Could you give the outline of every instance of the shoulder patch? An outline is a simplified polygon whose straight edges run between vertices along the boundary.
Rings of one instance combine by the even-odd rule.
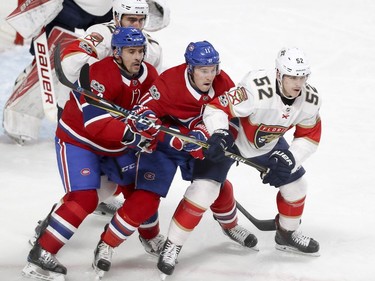
[[[90,55],[94,52],[93,51],[90,45],[91,44],[89,44],[85,41],[80,41],[79,46],[79,48],[83,49],[84,51],[85,52]]]
[[[100,44],[104,40],[103,36],[96,32],[92,32],[91,34],[86,35],[84,39],[91,42],[94,47],[95,45],[95,47]]]
[[[221,106],[226,107],[227,107],[229,103],[226,95],[224,93],[222,96],[221,94],[218,98],[218,100]]]
[[[100,84],[98,81],[94,80],[92,80],[90,86],[93,89],[100,93],[104,93],[105,89],[104,85]]]
[[[230,102],[234,105],[236,105],[242,102],[247,100],[248,98],[245,88],[241,87],[238,87],[233,90],[228,92],[228,95],[227,93]]]
[[[159,100],[160,98],[160,93],[155,85],[152,85],[149,91],[151,95],[154,100]]]

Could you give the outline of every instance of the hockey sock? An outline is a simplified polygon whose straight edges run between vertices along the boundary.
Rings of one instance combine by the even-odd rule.
[[[94,211],[98,203],[98,198],[96,190],[86,190],[84,191],[76,191],[66,194],[63,199],[64,201],[62,205],[52,213],[47,230],[40,236],[39,243],[43,249],[55,255],[66,243],[73,235],[87,215]]]
[[[152,192],[147,191],[143,190],[135,190],[125,201],[122,207],[118,210],[113,218],[110,223],[107,230],[102,234],[101,239],[106,243],[112,247],[117,247],[125,240],[138,228],[141,223],[145,221],[158,211],[157,210],[160,202],[160,196]]]
[[[151,239],[157,236],[160,232],[159,220],[158,213],[155,213],[151,218],[144,222],[139,226],[138,231],[141,237],[145,239]]]
[[[232,184],[227,180],[223,184],[218,197],[215,201],[210,207],[216,220],[217,220],[223,229],[230,229],[236,226],[238,221],[236,203],[234,197]]]
[[[281,226],[281,227],[287,230],[296,230],[299,226],[301,217],[303,212],[306,195],[303,198],[293,202],[286,201],[282,196],[280,192],[278,192],[276,200],[279,213],[279,222]]]
[[[200,207],[195,205],[191,202],[186,199],[180,200],[180,202],[174,214],[169,228],[168,237],[172,242],[178,245],[183,245],[186,240],[191,232],[199,223],[205,211],[205,210]]]

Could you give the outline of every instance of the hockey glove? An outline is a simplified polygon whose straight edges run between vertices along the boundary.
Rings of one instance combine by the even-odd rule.
[[[269,156],[268,162],[269,172],[264,176],[263,181],[264,184],[270,184],[271,186],[278,187],[282,185],[290,178],[291,172],[295,166],[295,160],[293,154],[288,150],[276,150]]]
[[[151,153],[155,150],[157,142],[155,139],[153,139],[147,138],[142,135],[135,133],[130,129],[132,128],[127,127],[123,138],[121,142],[130,149],[132,149],[149,153]]]
[[[141,117],[141,119],[147,119],[153,122],[145,122],[128,119],[127,122],[129,126],[132,131],[140,134],[146,138],[150,138],[151,139],[156,137],[156,136],[159,132],[158,125],[160,125],[163,123],[156,116],[154,112],[146,106],[137,106],[133,109],[133,113]]]
[[[223,129],[217,129],[207,141],[207,144],[209,144],[209,148],[205,149],[203,152],[205,157],[209,160],[213,162],[219,162],[223,161],[226,157],[225,154],[225,150],[229,149],[229,148],[233,147],[234,143],[234,139],[233,135],[229,130]]]
[[[204,159],[203,150],[203,149],[200,145],[181,140],[180,138],[176,137],[172,137],[170,141],[170,146],[179,151],[183,150],[189,152],[191,156],[192,156],[197,159]],[[206,128],[203,124],[198,124],[187,135],[190,137],[194,138],[201,141],[207,141],[209,134]]]

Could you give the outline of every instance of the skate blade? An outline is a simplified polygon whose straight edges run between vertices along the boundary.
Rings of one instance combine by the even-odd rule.
[[[103,277],[105,273],[105,271],[101,270],[93,264],[92,263],[93,272],[93,276],[92,280],[94,281],[98,281],[102,280]]]
[[[160,279],[161,281],[165,281],[168,275],[164,274],[165,273],[160,273]]]
[[[275,247],[278,250],[285,252],[293,253],[295,254],[314,257],[319,257],[320,255],[320,253],[319,252],[311,253],[306,253],[299,250],[293,247],[288,246],[284,245],[280,245],[276,244]]]
[[[31,278],[40,280],[53,281],[65,281],[65,275],[60,273],[53,272],[46,270],[44,270],[37,266],[31,263],[27,263],[27,265],[23,268],[22,273],[22,275]]]
[[[248,249],[258,252],[259,252],[259,248],[257,245],[255,246]]]

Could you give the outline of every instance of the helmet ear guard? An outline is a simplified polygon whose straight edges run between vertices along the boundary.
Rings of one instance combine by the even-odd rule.
[[[216,65],[217,69],[217,76],[220,72],[220,58],[219,54],[215,49],[212,44],[207,41],[200,41],[198,42],[191,42],[187,47],[184,55],[186,64],[188,65],[188,73],[192,73],[195,66],[212,66]]]

